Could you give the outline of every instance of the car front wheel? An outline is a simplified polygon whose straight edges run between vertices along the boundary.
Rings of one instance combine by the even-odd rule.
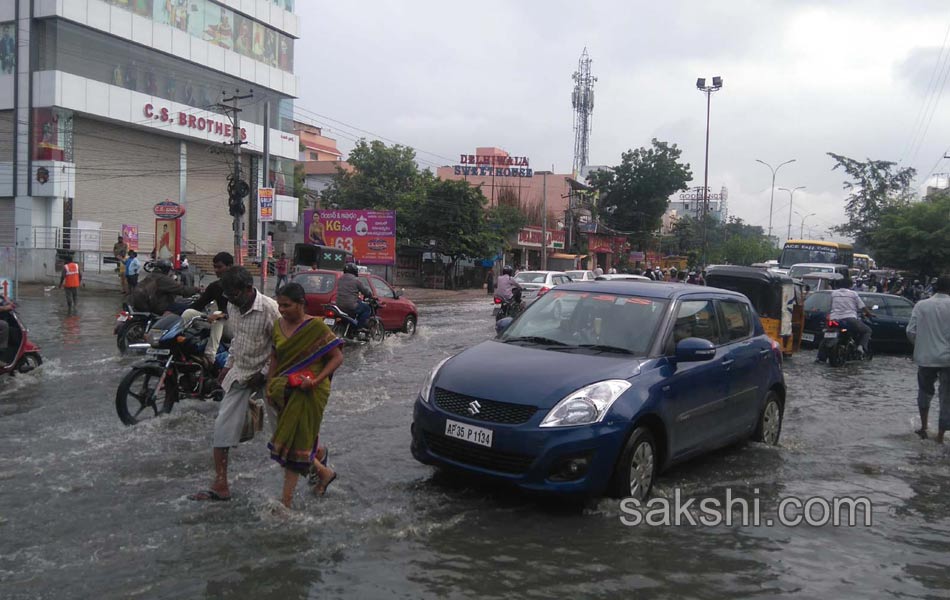
[[[614,476],[614,495],[618,497],[630,497],[643,501],[649,496],[658,468],[656,443],[653,434],[645,427],[637,427],[630,436],[617,464]]]

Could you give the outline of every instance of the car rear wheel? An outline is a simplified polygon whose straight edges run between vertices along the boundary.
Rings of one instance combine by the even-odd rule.
[[[615,469],[613,494],[618,497],[632,497],[638,500],[644,500],[649,496],[658,468],[656,443],[653,434],[645,427],[637,427],[630,435]]]
[[[764,408],[760,416],[759,422],[754,437],[755,440],[771,446],[777,445],[780,437],[783,416],[781,404],[779,396],[774,390],[770,390],[766,395]]]
[[[416,318],[412,315],[407,315],[404,322],[403,326],[402,331],[408,335],[412,336],[416,331],[416,327],[417,323]]]

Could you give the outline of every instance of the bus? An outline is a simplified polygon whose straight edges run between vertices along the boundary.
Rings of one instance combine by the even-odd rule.
[[[779,268],[786,270],[798,263],[824,263],[845,265],[849,268],[855,266],[855,257],[852,244],[819,240],[793,240],[786,241],[781,254]]]
[[[877,267],[876,263],[873,258],[866,254],[854,253],[854,262],[853,267],[861,272],[876,269]]]

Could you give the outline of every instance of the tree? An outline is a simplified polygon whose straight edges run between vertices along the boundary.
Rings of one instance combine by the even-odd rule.
[[[606,217],[607,225],[619,231],[630,232],[639,248],[643,248],[646,240],[661,224],[662,216],[666,210],[669,196],[678,191],[687,189],[686,183],[693,177],[688,164],[680,164],[681,150],[674,144],[659,141],[653,138],[651,148],[641,148],[623,153],[621,164],[611,169],[592,172],[590,182],[600,195],[599,202]]]
[[[870,159],[864,162],[831,152],[827,154],[836,162],[832,170],[842,168],[851,180],[844,182],[843,187],[848,193],[845,209],[848,217],[848,222],[835,228],[837,232],[851,236],[855,239],[856,249],[865,249],[869,244],[873,233],[879,226],[881,217],[888,208],[906,206],[913,197],[911,186],[916,170],[910,167],[895,170],[897,163]]]
[[[880,225],[871,235],[870,244],[878,263],[917,273],[923,276],[938,275],[950,269],[950,195],[940,194],[934,196],[931,201],[903,206],[892,207],[884,211],[880,219]]]

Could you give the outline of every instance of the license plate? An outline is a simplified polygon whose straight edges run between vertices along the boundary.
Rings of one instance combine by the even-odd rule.
[[[336,321],[336,319],[332,318],[326,318],[322,319],[327,326],[331,326],[335,325]]]
[[[150,348],[146,350],[146,355],[153,355],[166,356],[170,354],[170,349],[162,349]]]
[[[477,427],[447,419],[446,421],[445,436],[484,446],[490,448],[492,445],[493,431],[486,428]]]
[[[802,341],[811,342],[815,341],[815,335],[810,333],[803,333],[801,337]]]
[[[838,332],[834,331],[824,332],[824,339],[836,339],[838,336]]]

